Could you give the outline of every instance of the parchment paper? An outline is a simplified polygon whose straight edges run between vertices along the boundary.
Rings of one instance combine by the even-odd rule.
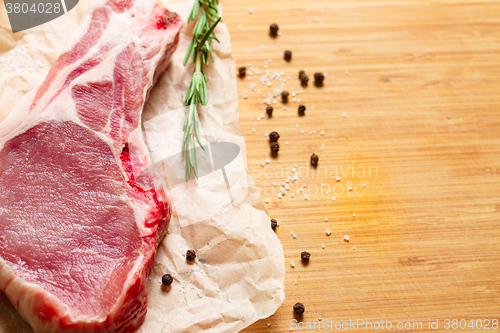
[[[270,226],[270,221],[257,189],[246,168],[246,150],[239,120],[236,85],[235,64],[232,58],[229,31],[223,23],[214,30],[221,43],[214,43],[215,63],[211,63],[207,71],[209,98],[209,106],[199,109],[204,143],[227,142],[238,144],[240,151],[236,158],[225,166],[228,185],[221,169],[208,173],[196,180],[183,183],[184,169],[173,156],[177,156],[180,150],[184,117],[182,105],[192,71],[192,65],[183,66],[182,61],[191,38],[192,25],[186,22],[193,0],[163,0],[162,5],[182,16],[184,23],[180,43],[170,66],[154,88],[146,105],[143,120],[143,127],[152,159],[158,172],[166,176],[165,184],[173,202],[173,214],[166,237],[158,250],[156,263],[148,285],[149,296],[147,318],[138,332],[144,333],[167,332],[237,332],[259,319],[271,316],[284,301],[284,259],[282,246]],[[45,77],[51,65],[57,58],[67,38],[77,26],[91,0],[81,0],[75,9],[53,21],[20,33],[12,34],[2,1],[0,0],[0,100],[0,120],[4,119],[20,98],[29,91],[38,87]],[[27,333],[33,331],[22,320],[4,294],[0,292],[0,333]],[[172,286],[167,288],[161,285],[160,278],[167,272],[175,278]],[[187,249],[196,249],[197,258],[194,264],[188,264],[184,256]]]

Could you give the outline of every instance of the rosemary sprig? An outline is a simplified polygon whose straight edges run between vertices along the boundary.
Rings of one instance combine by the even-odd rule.
[[[184,133],[182,147],[182,157],[185,157],[185,161],[186,165],[185,174],[186,181],[190,180],[192,171],[198,179],[198,168],[195,148],[195,139],[203,150],[205,150],[200,138],[199,131],[198,103],[204,106],[208,104],[208,95],[206,83],[207,79],[204,70],[204,66],[209,66],[209,54],[213,62],[214,60],[211,43],[214,39],[219,42],[213,33],[216,26],[221,20],[217,8],[218,0],[195,0],[195,1],[188,19],[189,22],[198,18],[193,31],[193,37],[185,57],[184,64],[185,66],[191,57],[195,65],[191,81],[186,96],[184,104],[186,108],[186,117],[183,129]]]

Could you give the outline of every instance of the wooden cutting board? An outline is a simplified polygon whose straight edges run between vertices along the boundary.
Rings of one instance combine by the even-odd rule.
[[[478,331],[479,325],[493,329],[500,313],[500,1],[439,1],[247,0],[223,0],[224,20],[229,26],[236,66],[258,67],[260,72],[239,80],[240,114],[247,143],[249,168],[273,217],[281,222],[277,232],[285,250],[286,264],[286,301],[276,314],[249,327],[244,332],[289,332],[297,319],[312,326],[322,318],[322,330],[359,320],[359,324],[340,331],[377,331],[377,325],[391,323],[393,331],[429,331],[429,321],[441,331],[456,328],[462,331]],[[275,104],[272,119],[258,119],[265,111],[264,96],[281,86],[282,81],[272,79],[270,88],[259,80],[267,72],[284,71],[284,90],[304,92],[296,96],[307,109],[304,117],[297,115],[298,100]],[[281,184],[291,175],[294,162],[301,177],[280,200],[277,195]],[[279,131],[280,152],[276,159],[270,155],[267,133]],[[312,85],[314,72],[327,72],[324,86],[319,88]],[[302,318],[293,317],[292,305],[301,301],[307,310]],[[301,68],[311,77],[307,88],[300,87],[298,77]],[[269,37],[270,23],[278,23],[282,35],[276,38]],[[293,52],[292,62],[283,63],[280,53],[288,49]],[[309,163],[311,153],[319,153],[319,166],[314,170]],[[303,250],[312,253],[309,265],[301,263],[300,254]],[[269,157],[270,163],[260,166]]]

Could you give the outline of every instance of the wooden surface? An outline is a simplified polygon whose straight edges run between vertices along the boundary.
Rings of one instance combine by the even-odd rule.
[[[267,70],[283,71],[292,78],[283,86],[289,91],[304,89],[300,97],[307,110],[304,118],[297,115],[297,102],[289,101],[286,111],[280,102],[276,103],[273,119],[256,120],[265,110],[262,95],[278,87],[281,82],[273,80],[270,88],[259,82],[260,74],[239,81],[240,113],[247,144],[250,171],[268,204],[270,215],[280,221],[277,233],[284,247],[286,259],[286,301],[276,314],[249,327],[244,332],[289,332],[293,303],[302,302],[306,308],[303,322],[317,322],[319,317],[337,322],[360,319],[393,323],[393,331],[428,331],[429,321],[439,320],[439,331],[445,331],[445,319],[483,319],[500,319],[500,1],[409,1],[275,0],[271,1],[223,0],[224,20],[229,25],[237,67],[250,63],[264,73],[264,61],[272,57]],[[328,73],[324,87],[300,88],[296,73],[303,68],[311,79],[316,70]],[[298,163],[301,178],[281,200],[277,198],[278,187],[291,172],[294,163]],[[267,133],[273,130],[279,131],[281,149],[277,158],[270,157]],[[398,322],[423,322],[422,328],[395,330]],[[274,39],[268,35],[268,26],[274,22],[279,24],[282,35]],[[312,152],[319,153],[320,165],[315,174],[308,162]],[[284,65],[278,51],[293,50],[293,61]],[[307,267],[301,263],[300,253],[305,250],[313,254]],[[305,200],[298,188],[304,184],[310,200]],[[347,331],[376,331],[362,326]],[[264,167],[259,164],[267,158],[272,161]],[[255,92],[247,86],[256,82]],[[350,235],[349,243],[343,240],[344,235]],[[332,230],[331,237],[325,234],[327,228]],[[338,193],[324,194],[329,189]],[[468,328],[459,331],[479,331]]]

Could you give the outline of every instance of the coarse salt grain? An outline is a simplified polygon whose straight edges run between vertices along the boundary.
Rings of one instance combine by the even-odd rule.
[[[266,159],[266,163],[270,163],[270,159],[268,159],[270,158]]]
[[[320,134],[323,136],[325,133],[325,131],[321,131]]]
[[[346,117],[346,113],[343,113],[343,117],[345,118]]]
[[[325,249],[325,244],[322,244],[322,248]]]
[[[327,236],[331,235],[331,230],[330,229],[326,229],[326,235],[329,235]]]
[[[239,26],[236,28],[241,29],[241,25],[237,25]]]
[[[344,237],[344,241],[349,242],[350,237],[348,236],[350,235],[345,235]]]
[[[254,9],[253,8],[249,8],[249,13],[252,14],[254,13]]]
[[[331,200],[334,202],[336,199],[336,197],[332,197]]]
[[[340,181],[340,177],[338,175],[335,180],[338,182]]]
[[[267,197],[265,200],[266,203],[269,203],[269,199]]]
[[[292,268],[295,267],[295,262],[291,261],[293,262],[290,262],[290,264]]]

